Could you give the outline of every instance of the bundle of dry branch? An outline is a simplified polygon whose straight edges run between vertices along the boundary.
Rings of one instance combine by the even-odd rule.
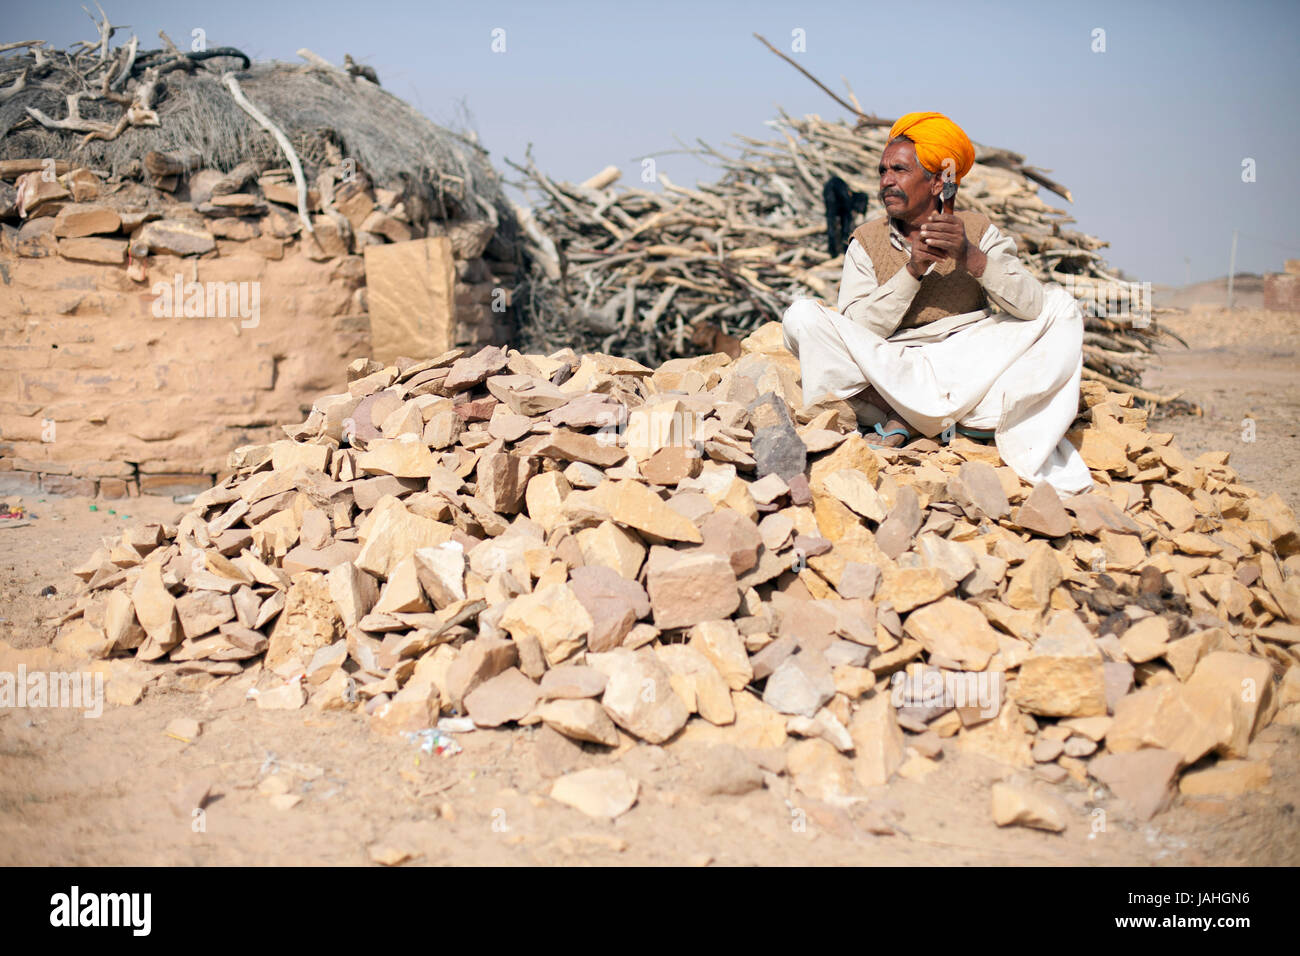
[[[551,180],[530,160],[518,168],[543,197],[526,231],[534,262],[529,346],[545,351],[565,344],[638,357],[652,365],[669,358],[718,349],[717,329],[739,337],[780,316],[791,300],[809,296],[835,302],[844,257],[827,258],[823,185],[833,175],[872,197],[865,220],[879,216],[877,168],[888,128],[861,121],[856,126],[811,115],[798,119],[784,113],[769,123],[778,137],[767,141],[741,136],[734,156],[704,144],[691,151],[724,170],[717,182],[686,189],[659,173],[660,190],[610,187],[618,172],[612,168],[581,185]],[[977,146],[976,165],[963,180],[956,207],[979,211],[1014,238],[1021,258],[1039,279],[1061,283],[1079,299],[1086,315],[1085,375],[1152,401],[1159,398],[1137,388],[1144,361],[1159,333],[1141,287],[1110,272],[1099,252],[1106,242],[1067,227],[1074,220],[1037,196],[1040,185],[1069,198],[1069,191],[1008,150]]]

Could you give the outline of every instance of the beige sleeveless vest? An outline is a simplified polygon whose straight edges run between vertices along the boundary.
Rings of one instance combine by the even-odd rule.
[[[986,308],[988,303],[985,293],[978,280],[963,269],[957,269],[954,259],[948,258],[937,263],[929,274],[922,277],[921,285],[897,330],[901,331],[951,316]],[[908,252],[894,248],[890,241],[888,217],[881,217],[859,226],[852,234],[871,259],[878,283],[884,284],[909,262]],[[988,218],[976,212],[958,209],[955,214],[962,220],[969,243],[977,246],[990,223]]]

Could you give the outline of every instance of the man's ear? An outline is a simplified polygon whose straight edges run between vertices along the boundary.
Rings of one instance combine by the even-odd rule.
[[[942,193],[945,184],[941,175],[936,174],[928,181],[928,185],[931,195],[937,197]]]

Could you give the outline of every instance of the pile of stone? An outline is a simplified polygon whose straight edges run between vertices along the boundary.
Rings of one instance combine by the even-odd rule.
[[[285,246],[301,238],[305,255],[320,262],[362,252],[366,246],[448,234],[459,259],[478,259],[496,231],[491,222],[476,219],[447,224],[432,220],[413,223],[399,191],[375,186],[364,173],[341,162],[322,171],[307,194],[311,233],[297,213],[297,192],[289,169],[249,160],[229,172],[203,167],[197,155],[149,153],[145,183],[119,179],[61,160],[0,160],[0,214],[15,254],[35,258],[56,254],[72,260],[116,265],[144,259],[151,255],[200,256],[217,253],[219,240],[245,242],[268,258],[281,259]]]
[[[176,526],[144,525],[109,541],[76,571],[88,589],[64,620],[55,646],[100,657],[134,655],[138,698],[146,670],[224,677],[254,670],[256,707],[355,710],[381,734],[421,731],[454,714],[482,728],[542,724],[592,749],[692,740],[737,745],[813,799],[844,800],[899,776],[924,777],[955,749],[981,753],[1050,782],[1099,780],[1146,818],[1183,792],[1223,792],[1261,784],[1269,770],[1251,741],[1269,721],[1300,722],[1300,532],[1288,507],[1241,484],[1222,452],[1188,459],[1128,396],[1085,381],[1075,440],[1097,483],[1091,492],[1063,499],[1049,485],[1027,486],[986,443],[917,441],[899,450],[870,447],[846,402],[803,403],[796,361],[773,323],[747,337],[738,360],[722,354],[672,360],[655,369],[605,354],[525,354],[495,347],[385,365],[359,359],[346,392],[324,396],[284,440],[236,450],[228,479],[200,495]],[[993,793],[997,821],[1060,829],[1041,793],[1009,782]],[[636,800],[626,778],[557,784],[556,797],[613,816]]]

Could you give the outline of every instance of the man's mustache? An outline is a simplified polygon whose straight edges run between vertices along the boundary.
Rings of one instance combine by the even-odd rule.
[[[902,190],[894,189],[888,189],[886,190],[882,190],[878,195],[878,197],[883,203],[884,199],[890,196],[895,196],[906,201],[906,195]]]

